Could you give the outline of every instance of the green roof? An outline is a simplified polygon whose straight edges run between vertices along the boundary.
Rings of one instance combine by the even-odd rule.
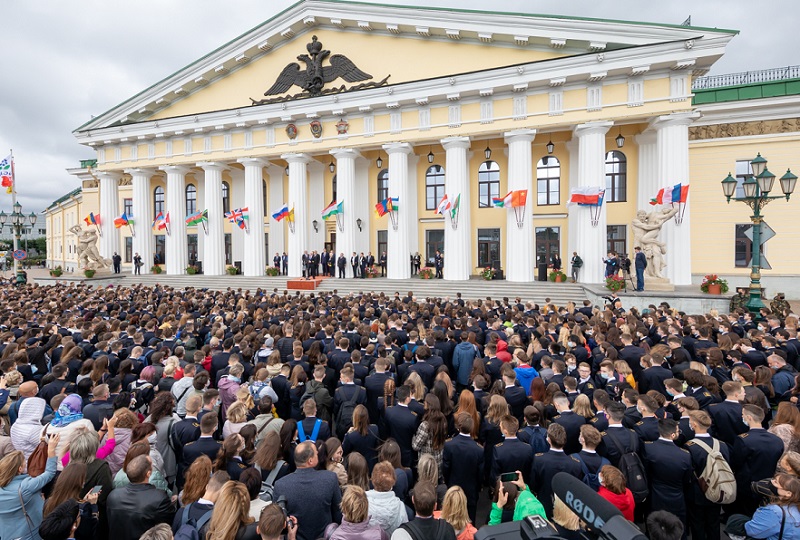
[[[82,192],[82,187],[79,187],[52,202],[45,210],[45,212],[50,209],[66,201]]]
[[[795,79],[765,82],[732,86],[719,88],[701,89],[694,90],[693,105],[698,105],[738,101],[795,95],[800,95],[800,77]]]
[[[528,13],[441,7],[437,6],[428,6],[402,5],[387,3],[371,3],[348,0],[316,0],[323,3],[354,5],[375,7],[380,6],[392,8],[465,13],[497,15],[532,18],[548,18],[562,20],[575,20],[599,22],[607,22],[631,25],[644,25],[668,28],[723,32],[736,35],[738,30],[693,26],[686,26],[678,24],[655,23],[647,22],[559,15],[551,15]],[[300,0],[266,20],[232,39],[203,56],[162,79],[112,108],[98,116],[104,116],[120,106],[133,100],[188,68],[200,62],[238,40],[246,36],[306,2],[306,0]],[[79,132],[86,126],[94,121],[94,117],[72,131]]]

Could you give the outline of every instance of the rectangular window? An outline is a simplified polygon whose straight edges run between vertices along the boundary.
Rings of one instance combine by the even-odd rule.
[[[551,256],[560,252],[560,227],[535,227],[536,245],[536,250],[537,264],[549,264]]]
[[[501,237],[499,228],[491,229],[478,229],[478,266],[483,267],[499,265],[500,261],[500,239]]]
[[[735,267],[740,268],[745,268],[750,267],[752,256],[752,241],[747,237],[745,233],[752,228],[752,224],[735,224]],[[765,246],[762,242],[761,249],[761,258],[760,260],[762,269],[769,269],[770,267],[765,257]]]
[[[427,230],[426,233],[426,252],[425,250],[426,259],[422,265],[432,267],[434,266],[434,258],[437,250],[443,253],[444,247],[444,230]]]
[[[377,230],[377,252],[379,256],[385,252],[388,252],[388,230]]]
[[[626,237],[627,233],[627,227],[624,225],[607,225],[607,252],[627,253],[627,241]]]
[[[166,244],[164,235],[155,235],[155,244],[154,257],[153,264],[164,264],[166,259],[165,258],[165,244]],[[147,261],[143,261],[145,265]]]
[[[133,216],[133,202],[132,198],[124,198],[123,201],[123,210],[126,215],[130,218]]]
[[[133,237],[125,237],[125,245],[124,258],[124,262],[128,263],[132,263],[133,241]]]
[[[230,233],[225,233],[224,238],[225,260],[226,265],[232,265],[232,237]]]

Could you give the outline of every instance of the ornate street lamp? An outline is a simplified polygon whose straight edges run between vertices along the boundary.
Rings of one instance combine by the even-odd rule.
[[[22,206],[17,200],[13,206],[10,215],[0,210],[0,233],[7,224],[14,236],[14,249],[19,249],[22,232],[26,224],[34,225],[37,219],[36,213],[32,213],[27,216],[22,213]],[[18,267],[18,261],[14,258],[13,263],[14,274],[16,274]]]
[[[736,197],[737,181],[729,174],[721,183],[724,195],[728,203],[733,200],[745,203],[752,209],[751,221],[753,225],[752,230],[751,269],[749,293],[749,298],[746,306],[751,313],[756,314],[765,306],[762,300],[762,289],[760,284],[761,270],[761,226],[764,220],[761,210],[774,199],[784,198],[788,201],[793,193],[797,182],[797,176],[791,173],[789,169],[780,179],[781,195],[770,196],[776,177],[767,169],[767,160],[759,154],[750,163],[753,173],[742,184],[743,197]]]

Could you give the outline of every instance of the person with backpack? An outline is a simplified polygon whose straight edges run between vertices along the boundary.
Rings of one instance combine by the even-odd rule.
[[[331,436],[331,432],[329,424],[316,416],[317,411],[316,402],[312,399],[307,399],[303,404],[303,413],[305,417],[303,420],[297,423],[298,438],[298,442],[303,442],[310,439],[312,442],[321,441],[323,442]]]
[[[571,455],[580,461],[583,474],[583,482],[588,486],[596,491],[600,489],[599,473],[602,467],[611,464],[607,459],[597,454],[596,449],[602,440],[600,433],[597,429],[589,425],[585,425],[580,428],[579,442],[582,448],[581,451]]]
[[[660,419],[659,424],[659,439],[655,441],[649,441],[644,444],[643,457],[647,477],[650,481],[650,511],[664,510],[672,513],[682,520],[684,527],[684,531],[688,530],[687,523],[686,495],[687,487],[692,485],[692,475],[693,471],[691,457],[688,451],[677,446],[674,441],[679,435],[677,422],[672,419]]]
[[[391,536],[391,540],[456,540],[455,531],[451,525],[442,519],[432,518],[437,500],[436,487],[426,482],[422,482],[415,485],[412,500],[415,511],[414,519],[401,525]]]
[[[639,439],[633,430],[626,428],[622,424],[626,409],[624,404],[617,402],[610,402],[606,408],[609,424],[607,429],[601,433],[602,441],[598,449],[598,453],[609,460],[611,464],[619,469],[624,476],[627,486],[632,493],[637,504],[643,503],[649,497],[649,489],[644,466],[639,456]]]
[[[178,510],[173,520],[172,531],[176,540],[200,540],[199,530],[210,521],[213,509],[223,485],[231,479],[226,471],[217,471],[211,477],[203,494],[200,499]]]
[[[336,389],[334,396],[334,418],[336,435],[341,441],[352,426],[352,418],[356,405],[360,404],[366,406],[367,401],[366,396],[366,391],[360,386],[354,384],[354,369],[352,363],[347,362],[343,367],[340,373],[341,386]]]
[[[685,448],[689,451],[694,471],[694,478],[691,495],[688,500],[689,508],[689,524],[693,540],[715,540],[719,537],[721,504],[729,504],[736,499],[737,486],[735,477],[729,464],[731,450],[728,444],[712,437],[708,432],[712,425],[711,415],[704,411],[689,411],[690,425],[695,433],[695,438],[686,443]]]
[[[547,429],[540,425],[541,419],[541,413],[538,408],[532,405],[527,405],[524,410],[525,426],[518,432],[517,436],[519,440],[530,445],[532,450],[531,455],[533,456],[539,453],[546,453],[550,448],[547,439]]]
[[[554,476],[559,472],[565,472],[581,480],[584,476],[579,459],[565,454],[564,450],[567,440],[566,430],[560,424],[552,423],[547,429],[547,437],[550,448],[548,452],[535,455],[531,469],[531,480],[530,485],[536,489],[536,496],[543,506],[548,517],[552,517],[553,511],[553,493],[552,481]]]
[[[307,399],[313,400],[316,404],[316,409],[317,415],[322,421],[329,422],[332,420],[332,412],[333,400],[328,389],[324,383],[326,372],[326,366],[319,364],[315,366],[313,373],[313,379],[307,383],[305,394],[301,397],[300,402],[301,408]]]

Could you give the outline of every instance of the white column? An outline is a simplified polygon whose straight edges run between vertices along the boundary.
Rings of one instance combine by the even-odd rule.
[[[419,154],[411,153],[408,158],[408,197],[409,201],[408,210],[408,220],[411,225],[409,228],[409,257],[406,262],[410,269],[410,255],[420,251],[419,244],[419,234],[420,228],[418,225],[419,221],[418,174],[418,170],[417,166],[420,158]],[[423,253],[423,266],[425,266]]]
[[[335,258],[338,258],[342,252],[347,259],[346,270],[346,277],[352,277],[352,268],[350,264],[351,253],[356,250],[356,235],[358,231],[356,220],[358,216],[356,190],[356,158],[360,157],[359,152],[353,149],[345,148],[329,151],[336,160],[337,190],[337,201],[343,204],[343,214],[337,217],[337,229]],[[338,223],[342,222],[342,230],[338,230]],[[380,256],[376,255],[376,262]],[[338,268],[336,273],[338,277]]]
[[[289,263],[288,268],[288,276],[293,277],[301,277],[303,272],[302,261],[302,256],[308,245],[308,230],[310,223],[307,209],[308,191],[308,181],[307,166],[311,159],[305,154],[299,153],[283,154],[281,158],[289,162],[289,187],[288,204],[290,213],[294,208],[294,232],[289,232],[287,255]]]
[[[456,231],[451,227],[449,219],[445,222],[444,280],[467,280],[472,272],[473,264],[471,245],[472,240],[471,217],[471,205],[467,151],[471,145],[468,137],[450,137],[442,140],[442,145],[446,152],[445,179],[445,191],[450,199],[454,201],[460,194],[460,209]]]
[[[506,235],[506,255],[505,276],[508,281],[517,282],[530,282],[534,280],[534,265],[535,261],[534,240],[532,221],[532,212],[528,209],[533,207],[536,193],[533,189],[531,144],[535,137],[537,130],[515,130],[505,134],[504,138],[508,148],[508,190],[527,190],[528,196],[528,202],[524,210],[524,219],[522,227],[518,226],[514,209],[505,210],[507,214]]]
[[[128,216],[133,222],[133,256],[138,253],[142,259],[142,266],[139,271],[143,274],[149,273],[153,263],[154,247],[153,232],[151,226],[153,220],[150,181],[155,171],[151,169],[138,168],[125,171],[132,176],[133,216]],[[131,273],[135,273],[135,265],[132,265]]]
[[[345,256],[348,260],[347,264],[350,266],[350,259],[352,251],[368,253],[370,247],[371,229],[370,224],[371,220],[370,218],[371,214],[374,210],[375,201],[371,198],[369,190],[370,184],[370,161],[362,156],[355,159],[355,187],[356,185],[355,205],[354,209],[356,223],[359,217],[362,221],[361,229],[356,228],[355,235],[355,244],[351,252],[344,252]],[[337,249],[338,253],[345,250]],[[347,270],[352,271],[352,267]]]
[[[286,201],[284,194],[284,168],[273,164],[267,164],[268,186],[268,208],[265,209],[265,214],[269,216],[269,234],[270,252],[267,256],[267,261],[271,264],[275,252],[282,256],[285,250],[285,228],[286,220],[276,221],[271,217],[273,212],[279,209]]]
[[[389,197],[398,198],[397,230],[391,225],[391,216],[385,216],[387,232],[387,278],[392,279],[410,279],[409,253],[410,247],[409,231],[413,227],[416,231],[417,223],[409,224],[409,205],[417,203],[410,200],[408,176],[409,168],[409,156],[413,149],[409,143],[394,143],[382,146],[388,155],[389,162],[388,175],[388,191]]]
[[[170,223],[168,228],[169,232],[165,238],[165,245],[166,273],[172,275],[178,275],[185,274],[185,269],[188,265],[187,238],[185,222],[185,175],[190,172],[190,168],[186,166],[171,165],[160,168],[167,173],[166,192],[165,217],[169,215]]]
[[[208,210],[208,221],[206,225],[207,235],[203,229],[202,225],[197,227],[197,233],[204,246],[203,257],[203,274],[211,276],[225,275],[224,228],[224,221],[222,195],[222,172],[227,169],[226,164],[215,162],[201,162],[196,165],[202,168],[205,174],[204,183],[204,208]]]
[[[638,145],[638,159],[637,202],[637,210],[644,210],[648,212],[653,210],[653,206],[649,204],[651,198],[655,197],[659,188],[658,171],[658,156],[656,140],[657,136],[655,130],[649,129],[639,135],[635,136],[635,140]],[[628,186],[632,185],[629,181]],[[632,251],[633,246],[630,246]]]
[[[272,256],[266,253],[264,238],[265,233],[264,218],[266,211],[264,207],[264,189],[263,168],[267,163],[263,160],[256,158],[244,158],[237,161],[244,164],[245,170],[244,190],[245,194],[244,204],[249,210],[248,231],[244,233],[243,275],[256,277],[265,275],[267,261],[272,262]]]
[[[320,255],[324,247],[325,237],[326,233],[325,226],[325,222],[321,217],[322,211],[331,201],[325,199],[324,182],[325,173],[328,169],[327,166],[312,158],[309,162],[308,167],[308,181],[307,202],[308,222],[309,226],[307,240],[309,250],[316,250]],[[313,227],[313,221],[317,220],[317,231]]]
[[[689,173],[688,126],[701,115],[692,111],[658,117],[650,124],[656,129],[658,161],[658,177],[664,185],[685,184],[690,182]],[[679,226],[673,217],[662,226],[661,239],[666,245],[667,252],[665,256],[666,267],[664,273],[673,285],[691,285],[692,280],[690,219],[690,205],[687,201],[683,221]]]
[[[101,237],[99,240],[99,247],[100,255],[105,259],[111,259],[114,253],[119,253],[120,249],[119,233],[114,226],[114,219],[119,216],[118,193],[118,183],[122,175],[116,172],[98,172],[100,192],[100,223]]]
[[[583,260],[584,264],[579,274],[579,281],[587,283],[603,283],[604,269],[602,259],[606,257],[607,237],[606,202],[601,207],[598,223],[595,227],[591,223],[591,211],[589,207],[569,206],[570,245],[575,245],[575,250]],[[605,188],[605,160],[606,148],[605,135],[613,124],[612,122],[594,122],[576,126],[573,133],[578,140],[578,162],[577,187],[596,187]]]

